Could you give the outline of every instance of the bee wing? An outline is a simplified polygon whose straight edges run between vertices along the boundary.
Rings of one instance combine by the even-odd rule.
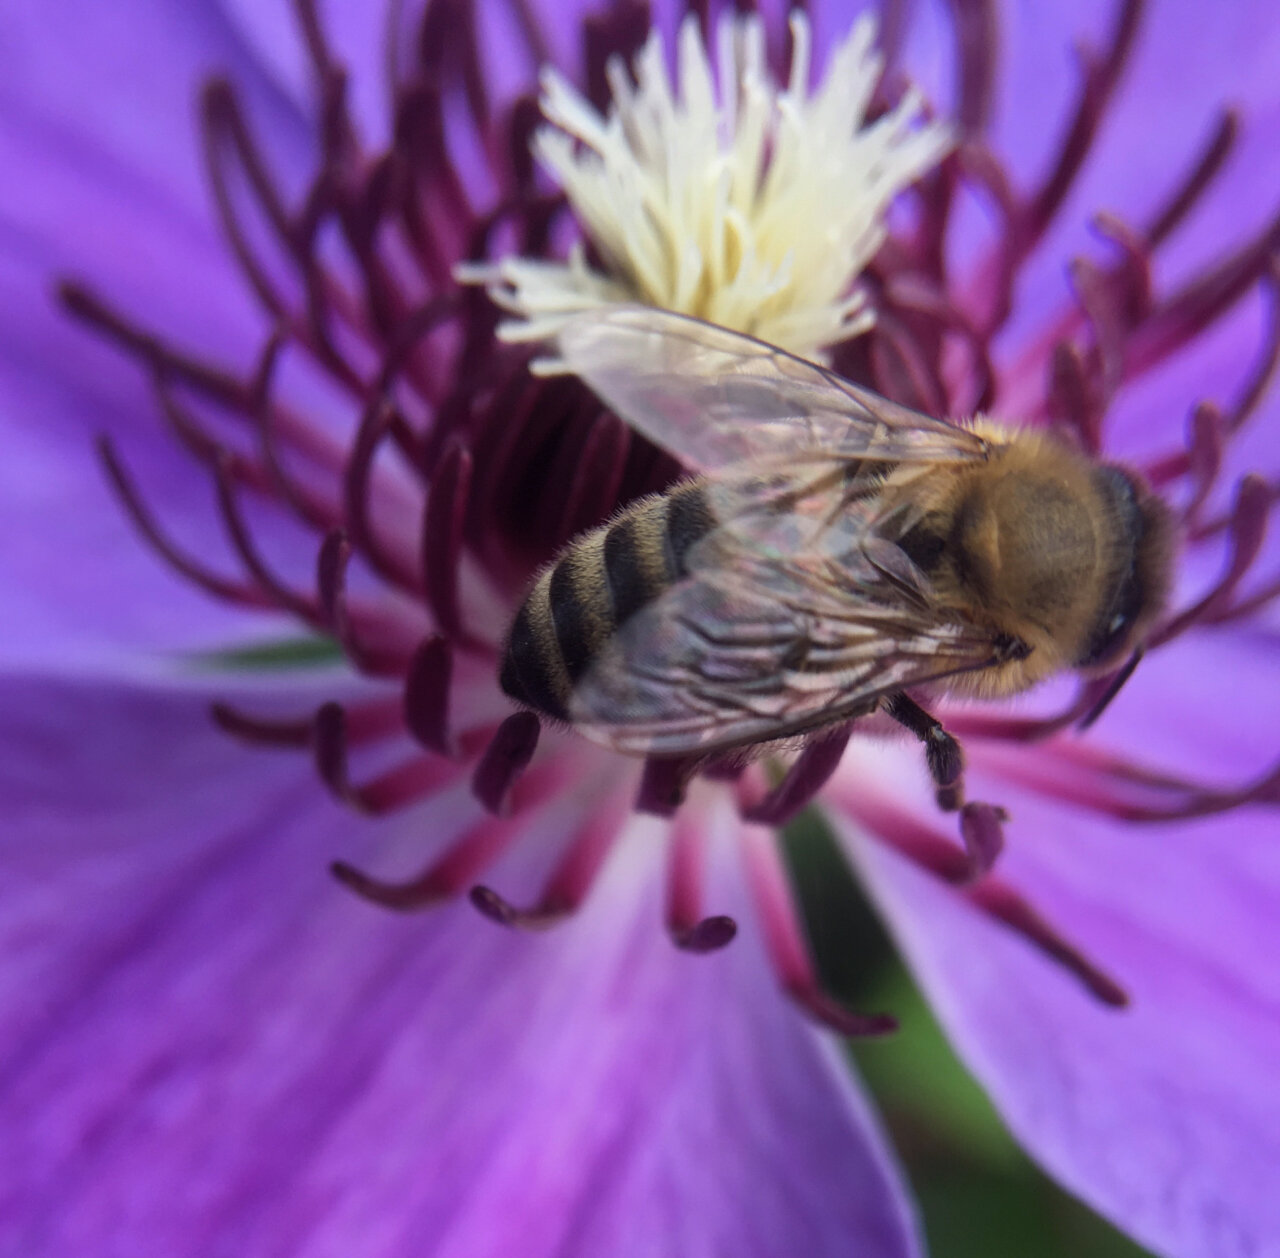
[[[695,470],[711,470],[748,459],[816,449],[846,459],[875,459],[896,462],[961,462],[985,458],[986,443],[972,432],[903,407],[840,378],[833,373],[758,340],[697,320],[649,307],[617,306],[571,316],[555,335],[555,345],[564,364],[587,383],[609,407],[636,430]]]
[[[755,499],[727,524],[706,535],[686,556],[687,575],[626,621],[611,638],[576,685],[569,716],[588,737],[630,754],[699,754],[793,735],[870,711],[878,699],[899,690],[996,663],[1008,646],[991,633],[937,606],[926,578],[882,529],[879,502],[872,493],[852,502],[831,490],[831,510],[755,510]],[[734,487],[716,484],[716,492],[728,495]],[[809,509],[821,494],[805,499]]]

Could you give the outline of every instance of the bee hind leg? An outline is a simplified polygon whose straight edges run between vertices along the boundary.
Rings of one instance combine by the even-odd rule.
[[[963,775],[964,760],[960,744],[939,721],[903,691],[882,700],[882,710],[891,718],[915,735],[924,746],[929,773],[935,785],[937,803],[942,810],[952,812],[959,810],[964,804]]]

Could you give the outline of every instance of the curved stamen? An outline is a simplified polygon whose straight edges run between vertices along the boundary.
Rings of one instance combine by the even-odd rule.
[[[1003,823],[1008,819],[1006,811],[1002,808],[981,802],[969,802],[960,809],[960,832],[970,864],[970,881],[978,881],[990,871],[1004,847]]]
[[[445,637],[456,639],[463,634],[458,585],[464,526],[471,500],[473,461],[472,455],[460,441],[454,441],[443,455],[433,474],[428,490],[421,537],[422,585],[436,624]]]
[[[737,924],[732,918],[724,915],[703,916],[703,898],[707,836],[702,826],[682,817],[670,828],[666,885],[666,927],[673,941],[682,950],[698,953],[713,951],[728,945],[737,934]]]
[[[803,1009],[817,1020],[844,1035],[862,1037],[885,1035],[897,1029],[897,1020],[886,1014],[864,1015],[848,1010],[823,992],[803,932],[789,879],[778,852],[776,836],[769,829],[745,824],[740,832],[749,885],[772,964],[787,993]]]
[[[397,619],[390,619],[368,608],[351,606],[348,601],[346,583],[347,571],[353,551],[344,534],[338,529],[325,536],[317,557],[317,596],[323,624],[338,639],[351,663],[361,671],[374,676],[402,677],[417,646],[412,627]]]
[[[1084,47],[1078,51],[1081,79],[1076,106],[1058,154],[1041,186],[1028,200],[1021,216],[1015,245],[1023,257],[1030,252],[1056,216],[1092,147],[1098,129],[1132,48],[1144,6],[1143,0],[1122,0],[1106,52],[1100,54]]]
[[[1150,636],[1148,647],[1154,648],[1174,639],[1200,620],[1228,603],[1232,595],[1260,552],[1266,530],[1271,501],[1266,483],[1259,476],[1247,475],[1238,486],[1228,525],[1230,551],[1225,570],[1217,582],[1194,604],[1173,616]]]
[[[420,576],[413,561],[391,549],[373,525],[369,513],[371,479],[374,460],[380,447],[391,433],[396,411],[388,399],[380,398],[366,406],[352,444],[345,470],[343,492],[346,523],[350,541],[376,571],[412,596],[422,592]]]
[[[359,785],[352,784],[349,769],[347,715],[341,704],[331,702],[321,706],[314,718],[311,741],[313,756],[318,775],[338,800],[357,812],[367,815],[382,815],[437,793],[456,780],[462,772],[461,766],[436,756],[416,756]]]
[[[1001,773],[1044,794],[1130,823],[1164,823],[1220,814],[1248,804],[1273,805],[1280,802],[1280,763],[1238,787],[1211,787],[1075,746],[1056,746],[1054,755],[1012,759],[996,756]]]
[[[414,878],[401,882],[392,882],[374,878],[345,862],[335,862],[330,870],[338,880],[362,897],[382,906],[400,911],[416,911],[455,897],[466,891],[495,860],[539,819],[563,782],[563,772],[549,763],[526,778],[527,789],[519,811],[503,817],[483,816],[449,844],[443,855]]]
[[[949,6],[952,12],[958,84],[956,113],[957,121],[966,132],[982,133],[989,125],[995,86],[999,29],[996,7],[992,0],[950,0]]]
[[[288,587],[270,570],[251,537],[235,491],[229,455],[221,454],[215,462],[214,473],[219,508],[234,550],[250,575],[261,589],[272,597],[282,610],[288,611],[315,627],[323,627],[324,621],[317,601]]]
[[[299,748],[309,747],[314,720],[314,715],[295,718],[269,718],[250,715],[229,704],[215,701],[210,707],[210,715],[219,728],[236,739],[254,745]]]
[[[160,405],[161,414],[180,443],[196,460],[212,470],[223,464],[227,475],[234,481],[263,494],[269,494],[273,487],[269,471],[258,461],[224,445],[208,431],[191,410],[180,403],[174,395],[171,382],[158,376],[153,382],[153,388]]]
[[[1059,342],[1052,350],[1049,385],[1046,400],[1046,410],[1051,419],[1075,434],[1082,448],[1091,453],[1098,453],[1102,442],[1102,422],[1106,407],[1098,371],[1092,370],[1090,358],[1083,349],[1071,342]]]
[[[119,500],[146,543],[175,571],[216,598],[250,607],[266,609],[273,606],[276,600],[264,590],[253,584],[218,575],[190,556],[181,551],[160,529],[119,457],[110,438],[104,435],[99,437],[97,444],[100,459]]]
[[[516,906],[488,886],[479,885],[472,887],[469,894],[473,904],[485,915],[504,925],[528,929],[542,929],[573,913],[583,903],[619,837],[629,811],[629,803],[624,792],[614,792],[603,805],[591,808],[532,906],[524,908]]]
[[[1077,948],[1064,939],[1026,899],[1007,885],[994,879],[988,879],[964,892],[967,898],[986,913],[1022,936],[1081,980],[1092,995],[1102,1003],[1114,1008],[1126,1008],[1131,1000],[1123,987],[1095,965]]]
[[[846,725],[807,743],[780,781],[759,801],[743,809],[742,814],[745,821],[777,827],[784,826],[810,802],[827,782],[838,767],[853,730],[852,726]]]
[[[1240,118],[1234,109],[1224,109],[1217,119],[1201,152],[1193,162],[1184,180],[1168,197],[1164,205],[1154,213],[1143,233],[1149,245],[1153,248],[1164,241],[1186,217],[1224,167],[1238,138]]]
[[[1122,987],[1098,967],[1080,949],[1062,937],[1024,897],[994,874],[975,880],[973,858],[904,811],[869,792],[860,792],[856,798],[842,791],[843,811],[867,830],[923,870],[956,887],[963,896],[978,909],[1007,926],[1076,976],[1099,1001],[1114,1007],[1126,1006],[1128,998]]]
[[[414,654],[405,678],[403,697],[403,709],[405,722],[410,732],[425,747],[447,757],[457,755],[449,724],[449,709],[453,668],[452,649],[447,639],[434,635],[425,640]]]
[[[538,743],[541,727],[540,719],[533,712],[524,711],[513,714],[504,720],[476,766],[472,778],[472,793],[489,812],[498,813],[504,810],[512,785],[532,759]]]
[[[649,757],[645,762],[634,808],[639,812],[661,817],[671,817],[683,802],[687,786],[698,769],[698,760],[690,759]]]

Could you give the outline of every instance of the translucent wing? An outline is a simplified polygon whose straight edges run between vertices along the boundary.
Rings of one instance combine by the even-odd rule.
[[[766,493],[739,471],[711,484],[719,512],[738,510],[687,552],[685,577],[624,623],[577,683],[570,707],[570,717],[585,735],[629,754],[697,754],[786,737],[865,713],[885,694],[998,662],[1010,644],[937,604],[926,579],[893,540],[910,521],[884,515],[880,497],[832,482],[815,488],[816,465],[807,465],[784,494],[777,471],[761,473],[776,492]]]
[[[697,320],[648,307],[618,306],[572,316],[554,337],[562,362],[583,380],[630,426],[695,470],[713,470],[742,460],[820,450],[841,458],[910,462],[963,462],[985,458],[987,444],[973,433],[898,405],[813,364],[757,340]]]

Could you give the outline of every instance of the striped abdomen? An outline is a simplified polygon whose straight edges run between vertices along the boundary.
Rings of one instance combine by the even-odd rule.
[[[700,480],[680,484],[668,493],[638,501],[611,522],[577,537],[540,575],[515,618],[508,639],[500,679],[503,690],[514,699],[552,717],[568,719],[568,704],[574,685],[618,627],[685,574],[684,559],[689,548],[716,524]]]

